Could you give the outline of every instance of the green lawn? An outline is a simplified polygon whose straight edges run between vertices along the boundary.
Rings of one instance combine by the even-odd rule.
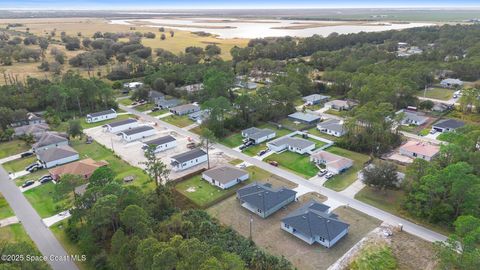
[[[235,159],[230,161],[229,160],[229,164],[236,165],[243,163],[243,160],[239,159]]]
[[[7,170],[9,172],[17,172],[22,171],[29,165],[33,163],[37,160],[37,157],[35,155],[28,157],[10,161],[2,165],[6,171]]]
[[[33,244],[33,243],[24,229],[22,225],[23,224],[13,224],[8,226],[2,227],[0,229],[0,242],[5,241],[10,242],[8,243],[28,242]]]
[[[143,188],[149,189],[153,189],[155,184],[153,182],[149,182],[148,177],[142,169],[132,166],[127,163],[118,157],[109,149],[108,149],[94,141],[92,144],[87,144],[83,141],[76,139],[71,140],[72,147],[80,153],[80,157],[81,159],[89,157],[97,161],[104,160],[108,162],[110,167],[117,175],[117,179],[122,179],[126,176],[132,175],[135,176],[135,180],[131,184],[137,185]]]
[[[229,147],[232,148],[239,146],[242,144],[243,137],[241,136],[241,132],[236,132],[238,133],[233,133],[230,135],[226,137],[219,140],[220,143]]]
[[[314,176],[318,173],[318,169],[310,160],[309,155],[300,155],[300,154],[288,151],[286,151],[280,154],[273,154],[269,156],[264,160],[268,162],[272,160],[278,162],[280,166],[285,168],[297,174],[307,178],[310,178]]]
[[[184,127],[188,126],[194,123],[193,121],[188,118],[188,115],[179,116],[175,115],[173,115],[166,117],[161,119],[161,120],[174,125],[181,128]]]
[[[346,171],[340,174],[336,175],[325,182],[324,186],[336,191],[340,191],[346,188],[351,184],[357,179],[357,173],[363,168],[365,163],[369,160],[369,156],[360,153],[354,152],[341,148],[333,146],[326,149],[328,152],[342,156],[354,160],[353,166]]]
[[[122,99],[118,100],[118,103],[123,105],[128,106],[132,104],[134,102],[129,98],[124,98],[126,99]]]
[[[434,88],[429,88],[429,89],[425,91],[423,90],[419,91],[418,97],[419,96],[423,97],[430,98],[444,100],[449,100],[452,98],[455,91],[456,90],[450,89],[441,88],[437,87],[432,87]]]
[[[256,156],[260,151],[269,148],[266,146],[266,142],[260,144],[251,146],[247,148],[242,151],[243,153],[248,155],[251,156]]]
[[[443,234],[446,235],[450,234],[451,232],[448,228],[438,225],[429,223],[429,222],[413,217],[401,207],[406,195],[403,190],[393,190],[379,191],[369,187],[365,187],[355,195],[355,199],[366,203],[383,210],[416,223]]]
[[[15,183],[17,186],[21,186],[26,180],[36,180],[42,176],[49,173],[47,169],[43,169],[38,171],[37,171],[15,179]]]
[[[339,138],[336,137],[331,135],[320,132],[316,127],[314,127],[307,130],[309,134],[311,134],[325,139],[333,141],[337,141]]]
[[[426,129],[422,129],[419,133],[420,136],[424,136],[428,135],[431,129],[429,128],[424,128]]]
[[[153,109],[153,108],[155,105],[155,104],[148,102],[147,103],[137,106],[133,107],[135,110],[143,112],[146,111]]]
[[[46,218],[54,215],[71,207],[72,206],[72,202],[71,198],[67,198],[63,200],[59,201],[54,201],[55,185],[51,182],[50,182],[24,192],[24,194],[27,199],[32,205],[33,207],[42,218]]]
[[[348,111],[340,111],[332,109],[328,109],[328,110],[324,112],[327,114],[335,115],[341,117],[347,117],[348,115]]]
[[[26,145],[24,141],[18,140],[11,140],[13,141],[4,142],[0,143],[0,159],[3,158],[13,155],[21,153],[30,149],[30,147]]]
[[[191,178],[187,180],[183,181],[179,183],[175,186],[176,190],[180,192],[183,195],[188,198],[200,207],[208,206],[208,204],[221,198],[226,196],[233,195],[237,188],[241,185],[238,185],[226,190],[223,190],[217,187],[202,179],[200,175],[196,175]]]
[[[134,116],[129,114],[124,114],[126,115],[118,115],[116,118],[98,122],[92,123],[87,123],[84,118],[81,120],[81,124],[84,129],[86,129],[104,125],[110,123],[126,119],[130,118],[134,118]]]
[[[279,123],[283,126],[295,129],[296,130],[303,130],[310,126],[310,125],[302,123],[298,123],[298,124],[291,120],[287,118],[285,118],[279,121]],[[291,132],[290,130],[289,134]]]
[[[6,218],[13,216],[14,216],[14,212],[13,211],[10,207],[8,203],[5,198],[4,198],[2,194],[0,194],[0,220]]]
[[[153,116],[157,116],[170,112],[166,109],[162,109],[164,110],[160,110],[153,112],[149,113],[149,115]]]

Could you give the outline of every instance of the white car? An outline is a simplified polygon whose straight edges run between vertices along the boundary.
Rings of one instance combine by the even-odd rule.
[[[331,179],[329,178],[333,177],[333,174],[331,173],[329,173],[325,175],[326,180],[327,179]]]
[[[435,134],[437,131],[434,129],[432,129],[432,131],[431,129],[429,133],[431,134]]]
[[[320,177],[324,175],[327,174],[328,171],[325,169],[320,169],[318,173],[316,174]]]

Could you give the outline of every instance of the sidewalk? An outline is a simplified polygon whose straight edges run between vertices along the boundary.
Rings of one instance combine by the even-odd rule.
[[[15,216],[11,216],[13,217],[10,217],[0,220],[0,227],[3,227],[14,224],[19,223],[19,221],[17,217]]]
[[[29,174],[30,174],[30,172],[24,170],[24,171],[15,172],[11,174],[9,174],[11,180],[12,178],[12,180]]]
[[[61,221],[70,217],[71,215],[69,211],[70,210],[67,210],[47,218],[45,218],[42,220],[44,224],[48,227],[49,227]]]
[[[0,159],[0,164],[3,164],[10,161],[14,160],[19,159],[21,158],[21,154],[16,154],[18,155],[14,155]]]

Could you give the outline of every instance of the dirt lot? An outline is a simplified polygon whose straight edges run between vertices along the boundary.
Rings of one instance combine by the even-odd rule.
[[[119,136],[103,131],[102,126],[84,130],[86,134],[93,137],[99,143],[110,149],[113,147],[114,152],[131,165],[144,169],[144,165],[141,163],[146,161],[143,150],[141,148],[144,144],[141,142],[168,135],[175,137],[177,141],[177,147],[158,153],[157,155],[171,170],[170,161],[170,157],[190,150],[186,146],[188,143],[188,138],[178,134],[164,127],[154,126],[158,131],[156,135],[137,141],[126,143],[121,140]],[[215,149],[210,151],[210,160],[211,164],[228,163],[232,158]],[[170,179],[175,179],[201,169],[207,167],[207,162],[182,171],[176,172],[172,170],[170,174]]]
[[[396,232],[391,238],[391,245],[394,255],[397,259],[399,269],[418,269],[431,270],[436,269],[437,264],[434,251],[433,244],[405,232]]]
[[[300,197],[298,202],[294,202],[266,219],[253,215],[253,229],[252,236],[256,244],[272,253],[276,255],[283,255],[299,269],[326,269],[368,233],[380,224],[380,221],[349,208],[339,208],[333,211],[342,220],[350,224],[350,231],[348,235],[340,241],[333,248],[328,249],[318,244],[309,245],[292,235],[280,229],[280,220],[293,210],[299,207],[304,202],[314,198],[322,202],[326,200],[326,197],[315,193],[309,193]],[[207,210],[210,214],[217,218],[224,224],[230,226],[245,237],[249,237],[249,219],[251,212],[241,207],[234,196],[212,207]],[[274,187],[283,183],[272,183]]]

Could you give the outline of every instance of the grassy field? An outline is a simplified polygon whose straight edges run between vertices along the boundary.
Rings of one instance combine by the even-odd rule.
[[[174,125],[178,127],[185,127],[190,125],[194,123],[193,121],[188,118],[188,115],[179,116],[175,115],[170,115],[172,116],[165,117],[161,119],[161,120]]]
[[[16,154],[18,154],[28,150],[30,147],[26,145],[24,141],[18,140],[11,140],[13,141],[4,142],[0,143],[0,159],[3,158]]]
[[[105,160],[109,163],[109,167],[117,174],[117,179],[122,179],[126,176],[135,176],[135,181],[132,182],[133,185],[137,185],[145,189],[154,189],[154,183],[149,181],[147,176],[144,171],[139,168],[130,165],[118,157],[114,155],[112,151],[95,142],[91,144],[87,144],[82,141],[75,139],[71,141],[72,147],[80,153],[80,158],[87,158],[89,157],[97,161],[101,160]]]
[[[288,151],[286,151],[280,154],[273,154],[267,157],[264,161],[275,161],[279,163],[280,167],[283,167],[297,174],[307,178],[310,178],[314,176],[318,173],[318,169],[310,160],[309,155],[300,155],[300,154]]]
[[[64,228],[67,224],[67,220],[64,220],[50,227],[50,228],[52,232],[67,252],[69,254],[83,254],[80,250],[77,245],[70,240],[65,232]],[[78,261],[74,263],[80,268],[78,269],[84,270],[95,269],[84,262],[80,262]]]
[[[170,112],[166,109],[162,109],[164,110],[160,110],[153,112],[149,113],[149,115],[153,116],[157,116]]]
[[[336,191],[340,191],[346,188],[351,184],[357,179],[357,173],[364,167],[364,163],[369,160],[369,156],[359,153],[354,152],[344,149],[337,147],[333,146],[326,149],[328,152],[342,156],[354,160],[353,166],[346,171],[333,177],[325,182],[324,186]]]
[[[403,190],[394,190],[378,191],[374,189],[369,187],[365,187],[355,195],[355,199],[366,203],[383,210],[398,216],[402,217],[411,221],[417,224],[421,225],[445,235],[452,233],[448,228],[438,225],[427,222],[418,218],[413,217],[401,207],[406,195]]]
[[[242,138],[241,132],[236,132],[238,133],[233,133],[230,135],[219,140],[220,143],[229,147],[232,148],[239,146],[242,144],[243,136]]]
[[[429,98],[444,100],[450,100],[453,96],[453,92],[454,94],[455,90],[442,88],[434,87],[432,88],[430,88],[425,91],[424,90],[420,91],[419,90],[418,96]]]
[[[479,125],[480,121],[480,114],[470,113],[464,113],[460,111],[456,110],[451,110],[446,116],[445,114],[445,118],[453,118],[469,123],[467,124],[475,125]]]
[[[23,224],[13,224],[8,226],[2,227],[0,227],[0,242],[5,241],[12,243],[24,242],[28,242],[32,243],[32,242],[22,225]]]
[[[9,172],[17,172],[22,171],[29,165],[33,163],[37,160],[37,157],[34,155],[29,157],[13,160],[3,164],[4,169],[8,171]]]
[[[327,144],[326,143],[322,141],[317,140],[313,138],[310,137],[306,139],[314,143],[315,143],[315,148],[318,148],[323,146]],[[294,137],[298,138],[302,138],[302,139],[304,138],[300,135],[295,135]]]
[[[155,105],[152,103],[147,103],[133,107],[135,110],[143,112],[148,111],[154,108]]]
[[[332,109],[328,109],[328,110],[324,112],[327,114],[335,115],[340,117],[344,117],[348,116],[348,111],[343,111],[345,110],[340,111]]]
[[[55,185],[51,182],[50,182],[24,192],[24,194],[27,199],[42,218],[50,217],[58,213],[71,207],[72,205],[72,198],[67,198],[63,200],[59,201],[54,201]]]
[[[14,213],[10,207],[8,203],[1,193],[0,194],[0,220],[6,218],[13,216],[14,216]]]
[[[283,126],[295,129],[296,130],[303,130],[310,126],[310,125],[302,123],[296,123],[293,121],[287,118],[286,118],[279,121],[277,122]]]
[[[124,115],[118,115],[116,118],[107,120],[93,123],[88,123],[84,120],[86,119],[81,119],[81,124],[84,129],[86,129],[104,125],[110,123],[117,121],[124,120],[130,118],[134,118],[134,115],[126,114]]]
[[[122,105],[128,106],[132,104],[133,102],[134,101],[129,98],[124,98],[126,99],[122,99],[118,100],[118,103]]]
[[[229,164],[236,165],[243,163],[243,160],[239,159],[235,159],[230,161],[229,160]]]

